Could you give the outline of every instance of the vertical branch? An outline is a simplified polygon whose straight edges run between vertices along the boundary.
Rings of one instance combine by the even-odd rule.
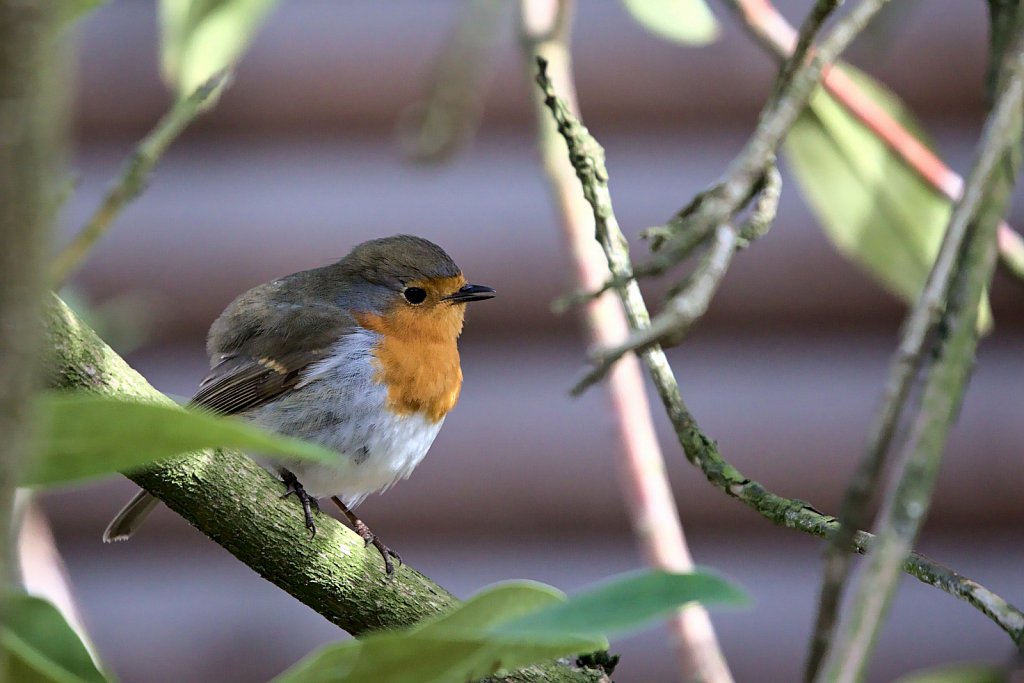
[[[664,463],[654,429],[637,357],[631,355],[615,366],[608,377],[607,387],[618,438],[621,480],[635,534],[647,561],[653,566],[678,571],[692,570],[693,565],[665,473]],[[541,156],[557,204],[574,265],[577,283],[582,289],[593,290],[602,285],[607,267],[595,239],[594,213],[583,198],[566,147],[544,107],[542,99],[537,99],[537,115]],[[523,46],[531,75],[537,58],[543,56],[561,92],[576,107],[568,39],[572,3],[568,0],[522,0],[521,13]],[[727,682],[732,680],[705,609],[695,606],[684,609],[670,621],[673,645],[685,680]],[[606,295],[589,303],[584,314],[590,344],[606,347],[624,340],[629,329],[621,307]],[[645,353],[663,357],[659,346]]]
[[[936,334],[953,284],[954,269],[962,258],[963,246],[977,219],[981,198],[981,188],[975,184],[966,189],[974,195],[969,197],[966,193],[954,212],[932,271],[918,301],[909,315],[902,334],[899,347],[891,363],[881,407],[871,426],[864,455],[847,488],[840,511],[840,529],[832,538],[826,555],[820,601],[806,669],[806,679],[811,681],[815,677],[828,650],[834,631],[844,584],[848,578],[850,561],[847,552],[856,530],[868,521],[867,508],[878,483],[914,382],[924,363],[929,339]],[[997,155],[990,159],[978,161],[992,165],[989,169],[976,169],[976,173],[992,173]],[[996,56],[992,73],[996,73],[1001,60]],[[1007,40],[1004,36],[1001,47],[1005,47]]]
[[[49,192],[54,191],[55,150],[58,140],[58,112],[54,96],[54,29],[56,17],[50,3],[34,3],[0,0],[0,436],[0,590],[6,590],[16,574],[11,526],[16,483],[30,451],[31,421],[30,403],[37,381],[37,355],[41,330],[39,320],[44,284],[43,254],[47,245]],[[0,678],[6,681],[6,660],[0,663]]]
[[[902,387],[927,352],[932,359],[924,384],[920,407],[913,419],[909,439],[902,452],[893,485],[885,495],[877,526],[878,538],[854,592],[853,607],[818,680],[846,682],[859,681],[898,582],[899,571],[926,516],[948,432],[958,411],[973,362],[978,337],[976,326],[979,301],[992,276],[996,258],[997,230],[1013,187],[1017,169],[1021,136],[1021,108],[1024,101],[1024,25],[1019,22],[1003,70],[1003,86],[983,131],[976,160],[960,200],[955,207],[939,254],[928,283],[908,321],[890,375],[890,386]],[[883,413],[899,416],[907,392],[904,388],[901,402],[886,405]],[[926,349],[928,339],[934,340],[934,348]],[[881,430],[892,430],[891,425],[882,424]]]

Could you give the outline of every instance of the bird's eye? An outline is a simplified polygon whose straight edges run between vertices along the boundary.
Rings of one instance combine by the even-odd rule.
[[[426,300],[427,294],[424,289],[416,287],[408,287],[403,292],[404,296],[409,303],[414,304],[419,304]]]

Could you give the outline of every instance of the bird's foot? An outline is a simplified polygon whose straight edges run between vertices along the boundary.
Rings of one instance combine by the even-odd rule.
[[[393,577],[394,569],[393,557],[401,566],[402,560],[399,554],[384,544],[375,533],[338,498],[334,496],[332,500],[346,516],[353,528],[364,541],[364,547],[372,545],[378,550],[385,564],[386,576],[389,580]]]
[[[310,532],[311,541],[316,535],[317,529],[313,515],[313,510],[320,512],[319,504],[316,498],[309,495],[293,473],[285,469],[281,469],[281,475],[287,491],[280,497],[284,498],[294,494],[302,504],[306,527]]]
[[[378,550],[382,557],[384,562],[387,576],[389,579],[394,573],[394,565],[391,558],[393,558],[402,564],[402,560],[399,554],[388,547],[369,528],[362,520],[356,518],[353,524],[355,531],[363,538],[365,546],[373,545]]]

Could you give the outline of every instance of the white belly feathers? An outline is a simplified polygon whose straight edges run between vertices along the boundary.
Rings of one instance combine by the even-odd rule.
[[[266,428],[286,435],[313,434],[311,440],[338,452],[338,462],[333,466],[256,458],[275,473],[281,465],[294,473],[309,494],[318,497],[336,495],[350,507],[359,503],[370,493],[386,489],[400,479],[408,477],[425,455],[441,427],[443,419],[433,423],[421,414],[395,415],[387,407],[387,388],[375,381],[376,370],[371,352],[380,336],[367,330],[357,330],[338,341],[329,357],[311,367],[295,390],[275,401],[247,412],[244,417]]]

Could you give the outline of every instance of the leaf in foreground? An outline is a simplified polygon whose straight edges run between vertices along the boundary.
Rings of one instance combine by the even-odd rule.
[[[688,602],[701,602],[705,604],[743,604],[748,598],[740,589],[712,574],[698,572],[681,574],[658,571],[639,573],[627,576],[574,596],[563,603],[558,603],[498,626],[497,632],[507,634],[527,633],[534,634],[550,634],[569,633],[588,636],[598,636],[612,632],[621,634],[631,631],[656,618],[666,617]]]
[[[909,302],[915,301],[922,289],[936,257],[951,214],[952,203],[932,188],[881,140],[820,87],[785,139],[785,149],[790,166],[806,200],[830,239],[843,254],[866,269],[885,287]],[[844,64],[843,69],[873,101],[887,111],[921,140],[921,128],[895,95],[866,75]],[[991,323],[991,315],[986,300],[979,313],[979,329],[987,329]]]
[[[1007,679],[1005,671],[996,666],[989,664],[955,664],[914,672],[898,679],[895,683],[1005,683]]]
[[[100,683],[107,680],[95,665],[82,642],[57,609],[48,601],[21,593],[12,593],[7,596],[5,622],[0,638],[8,657],[11,679],[20,683]]]
[[[446,614],[426,624],[406,631],[378,635],[326,647],[275,679],[275,683],[438,683],[467,681],[508,670],[607,647],[606,634],[635,628],[690,602],[738,604],[746,600],[743,592],[719,578],[708,574],[671,574],[663,572],[649,572],[627,576],[567,599],[555,588],[531,582],[513,582],[488,588]]]
[[[334,452],[316,445],[264,431],[234,418],[217,416],[168,404],[145,403],[78,393],[49,393],[40,398],[41,428],[38,453],[23,485],[46,485],[74,481],[135,468],[159,460],[206,448],[231,447],[264,454],[331,463],[338,457]]]
[[[715,40],[719,33],[719,26],[704,0],[623,0],[623,4],[634,19],[650,32],[662,38],[673,42],[691,45],[703,45]]]

